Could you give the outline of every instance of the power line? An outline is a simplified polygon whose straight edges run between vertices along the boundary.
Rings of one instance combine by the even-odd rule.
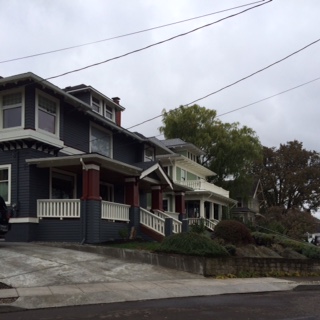
[[[223,18],[208,24],[202,26],[191,30],[187,32],[179,34],[175,36],[169,38],[138,49],[129,52],[109,59],[80,68],[69,71],[58,75],[47,78],[44,80],[48,80],[64,76],[73,73],[77,72],[96,66],[107,63],[111,61],[119,59],[127,56],[150,48],[170,41],[180,37],[185,36],[189,34],[215,24],[227,19],[232,18],[239,15],[256,8],[267,4],[273,1],[271,0],[268,1],[263,3],[244,10],[232,15]]]
[[[208,97],[224,90],[228,88],[257,74],[281,62],[298,53],[315,44],[319,42],[320,38],[316,40],[301,48],[281,59],[253,73],[234,82],[215,91],[193,101],[183,105],[184,106],[188,107],[189,105],[204,99]],[[154,117],[146,120],[136,125],[132,126],[126,129],[130,129],[134,127],[138,126],[156,119],[163,116],[162,114],[159,115]],[[175,108],[170,111],[173,111],[179,108],[179,107]],[[310,82],[315,81],[314,79]]]
[[[259,103],[272,98],[288,92],[316,81],[320,80],[320,77],[314,79],[304,83],[288,89],[270,96],[256,101],[241,107],[234,109],[231,110],[227,112],[217,115],[217,117],[220,117],[237,111]],[[146,120],[142,122],[127,128],[125,129],[128,130],[141,125],[145,123],[149,122],[163,116],[163,114],[162,114]],[[172,109],[171,111],[177,110],[179,107]]]
[[[194,20],[224,12],[233,10],[265,1],[266,0],[259,0],[261,1],[257,1],[250,3],[238,6],[232,8],[226,9],[203,15],[191,18],[186,19],[179,21],[158,26],[146,29],[125,34],[108,38],[90,42],[72,46],[53,50],[48,51],[40,53],[14,58],[6,60],[0,61],[0,64],[16,61],[35,57],[63,51],[69,50],[86,46],[99,43],[117,39],[134,35],[162,28]]]

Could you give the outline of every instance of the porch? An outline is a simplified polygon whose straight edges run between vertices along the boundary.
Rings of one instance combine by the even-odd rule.
[[[205,219],[184,219],[178,213],[155,210],[152,212],[140,207],[136,208],[129,205],[104,201],[100,201],[102,206],[90,206],[86,205],[86,201],[78,199],[42,199],[37,201],[37,217],[39,220],[39,230],[51,228],[51,231],[48,236],[59,233],[69,233],[71,225],[80,227],[81,233],[76,241],[80,241],[93,243],[109,241],[124,238],[132,238],[139,237],[147,239],[151,238],[160,241],[165,237],[175,233],[187,232],[190,225],[202,222],[209,230],[213,230],[218,221],[212,221]],[[54,240],[59,241],[55,236],[55,239],[39,239],[50,241]],[[52,227],[56,228],[56,233],[52,229]],[[180,216],[181,221],[175,217]],[[87,212],[89,207],[93,208]],[[39,234],[45,234],[40,231]]]

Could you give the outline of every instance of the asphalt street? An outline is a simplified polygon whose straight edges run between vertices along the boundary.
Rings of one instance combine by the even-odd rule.
[[[301,291],[279,292],[248,294],[235,294],[215,296],[182,298],[156,300],[95,305],[45,309],[37,310],[26,310],[18,311],[17,309],[0,315],[0,320],[39,320],[110,319],[122,319],[139,320],[143,319],[162,320],[195,320],[199,319],[204,320],[236,320],[247,320],[251,319],[258,320],[290,320],[313,320],[320,319],[320,291]]]

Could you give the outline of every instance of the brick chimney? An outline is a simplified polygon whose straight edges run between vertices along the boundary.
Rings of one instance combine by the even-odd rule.
[[[121,112],[123,111],[119,110],[116,110],[115,113],[115,121],[117,125],[121,127]],[[113,97],[112,99],[114,103],[118,104],[119,106],[120,104],[120,98],[118,97]]]

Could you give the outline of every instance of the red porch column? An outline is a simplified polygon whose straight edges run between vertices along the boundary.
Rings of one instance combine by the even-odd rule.
[[[86,164],[85,169],[86,173],[83,177],[84,183],[86,182],[87,189],[86,190],[84,185],[83,190],[84,191],[86,191],[87,196],[86,199],[89,200],[101,200],[100,193],[100,166],[99,166],[95,164]],[[85,192],[84,192],[83,197],[85,196]]]
[[[185,193],[183,192],[178,192],[176,193],[175,194],[175,204],[176,212],[179,213],[179,220],[185,219],[186,217],[185,212],[186,214],[185,205]]]
[[[152,210],[158,210],[163,211],[163,195],[161,186],[153,186],[152,188],[151,186],[152,194]]]
[[[125,203],[134,207],[138,207],[140,206],[139,189],[139,183],[138,183],[136,178],[134,177],[130,177],[132,178],[126,178],[125,181]]]

